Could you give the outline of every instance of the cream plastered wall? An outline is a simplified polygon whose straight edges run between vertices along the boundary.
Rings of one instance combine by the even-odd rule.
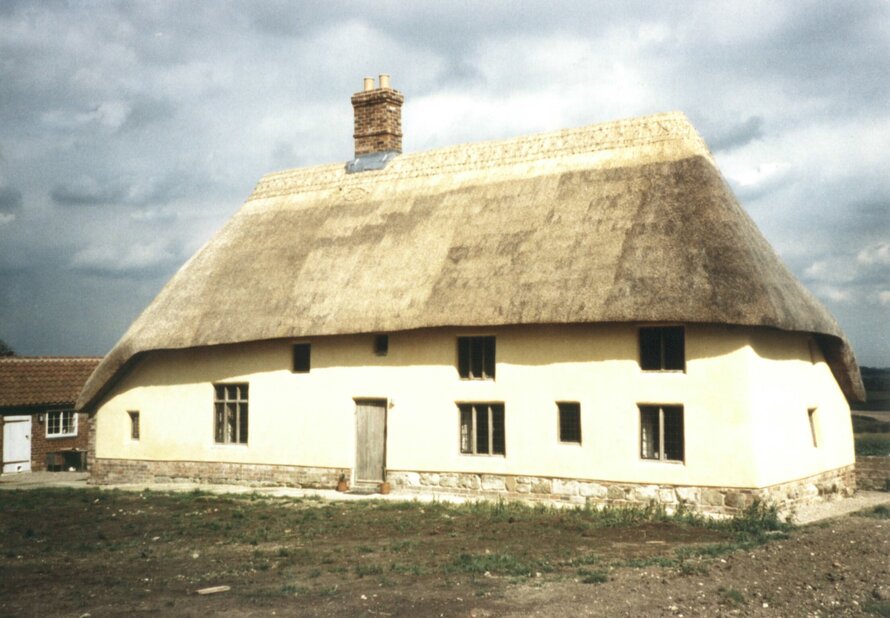
[[[686,329],[686,372],[642,372],[638,363],[637,327],[630,325],[565,325],[482,329],[434,329],[390,334],[388,356],[375,356],[372,335],[314,338],[312,344],[312,371],[307,374],[291,373],[291,340],[149,353],[119,382],[97,410],[97,458],[235,462],[354,468],[355,455],[355,398],[378,398],[388,400],[386,467],[391,470],[511,474],[664,484],[756,487],[799,478],[854,462],[848,406],[822,358],[811,362],[807,336],[760,329],[688,325]],[[684,405],[685,462],[671,463],[640,459],[639,403]],[[460,455],[458,401],[503,402],[505,407],[506,456]],[[215,445],[213,429],[213,383],[249,382],[249,444]],[[461,381],[456,370],[456,336],[489,334],[497,336],[497,380]],[[579,401],[582,411],[582,445],[558,442],[558,401]],[[812,446],[806,409],[817,408],[820,444]],[[131,441],[128,410],[140,411],[141,440]]]
[[[764,331],[751,332],[751,347],[752,387],[751,428],[757,438],[754,442],[759,482],[764,486],[790,479],[800,478],[855,463],[851,417],[848,404],[818,347],[810,338],[791,333]],[[814,411],[815,447],[808,417],[809,409]]]

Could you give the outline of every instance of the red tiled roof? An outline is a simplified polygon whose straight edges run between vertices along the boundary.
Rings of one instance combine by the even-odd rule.
[[[27,406],[49,404],[60,404],[73,405],[87,379],[99,363],[102,358],[84,357],[2,357],[0,361],[0,407]]]

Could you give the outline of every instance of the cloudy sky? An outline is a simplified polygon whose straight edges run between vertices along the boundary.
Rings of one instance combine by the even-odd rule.
[[[347,160],[352,153],[350,94],[360,89],[362,76],[387,72],[406,97],[403,121],[406,151],[570,127],[669,110],[684,111],[704,136],[736,195],[792,270],[829,307],[846,331],[862,365],[890,366],[890,2],[529,2],[83,2],[0,1],[0,337],[22,355],[104,354],[171,276],[238,208],[265,171]]]

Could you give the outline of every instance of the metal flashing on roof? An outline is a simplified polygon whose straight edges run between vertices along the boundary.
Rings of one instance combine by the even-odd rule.
[[[354,159],[346,163],[346,173],[356,173],[365,171],[380,170],[384,169],[388,163],[401,153],[397,151],[384,151],[359,155]]]

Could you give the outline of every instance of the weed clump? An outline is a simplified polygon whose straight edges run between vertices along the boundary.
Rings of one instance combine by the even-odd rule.
[[[722,596],[723,602],[730,605],[739,606],[744,604],[744,595],[739,591],[731,587],[721,587],[717,590]]]
[[[860,513],[865,516],[880,519],[890,519],[890,506],[881,504],[873,508]]]

